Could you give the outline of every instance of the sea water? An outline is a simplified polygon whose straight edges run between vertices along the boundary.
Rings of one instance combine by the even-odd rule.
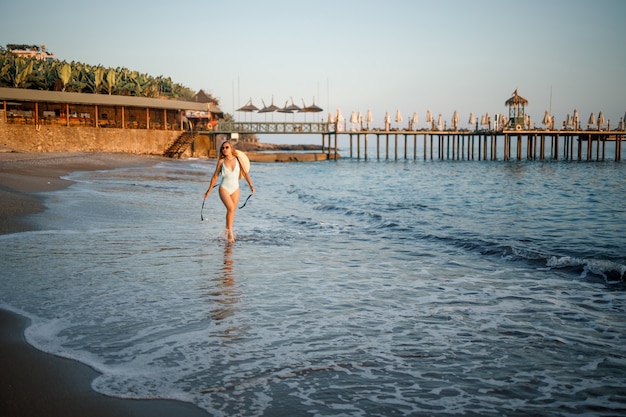
[[[214,160],[171,160],[150,167],[72,173],[70,188],[46,194],[47,211],[30,217],[41,230],[0,236],[0,305],[33,319],[26,333],[28,341],[42,350],[85,362],[102,373],[92,384],[101,393],[127,398],[169,398],[192,402],[216,416],[449,416],[588,415],[611,416],[626,412],[626,182],[626,164],[617,162],[513,161],[425,161],[421,159],[359,160],[344,158],[338,161],[252,165],[251,173],[257,192],[235,216],[236,243],[229,245],[224,238],[224,206],[213,192],[202,209],[202,197],[215,166]],[[242,203],[250,190],[242,180]]]

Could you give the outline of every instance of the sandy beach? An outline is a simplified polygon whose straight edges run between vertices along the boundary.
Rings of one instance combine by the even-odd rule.
[[[11,312],[0,310],[0,409],[5,417],[30,416],[70,417],[78,416],[207,416],[206,412],[190,404],[167,400],[128,400],[109,397],[98,393],[91,389],[91,381],[98,375],[96,371],[81,363],[42,352],[27,344],[24,337],[24,331],[30,320]],[[41,192],[54,191],[68,186],[72,183],[59,177],[75,171],[102,170],[135,166],[149,166],[159,162],[163,157],[145,155],[74,153],[22,153],[5,150],[0,152],[0,234],[12,233],[33,230],[34,226],[25,221],[22,216],[46,209],[43,201],[37,194]]]

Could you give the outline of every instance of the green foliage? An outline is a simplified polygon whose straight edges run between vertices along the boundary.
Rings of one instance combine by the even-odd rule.
[[[173,82],[170,78],[161,76],[155,77],[125,68],[107,68],[100,65],[94,66],[82,63],[61,61],[48,61],[29,58],[17,57],[10,52],[11,49],[24,49],[30,45],[7,45],[7,51],[0,47],[0,87],[12,87],[54,91],[61,91],[87,93],[106,93],[106,94],[187,100],[191,99],[195,94],[193,90]]]
[[[63,87],[62,91],[65,91],[65,89],[70,80],[72,72],[72,68],[71,67],[68,63],[65,63],[59,67],[57,67],[57,71],[58,77],[62,83]]]
[[[18,88],[29,88],[31,84],[29,78],[34,71],[34,64],[32,60],[19,57],[11,57],[13,58],[3,61],[0,65],[0,76],[5,84],[8,86]]]

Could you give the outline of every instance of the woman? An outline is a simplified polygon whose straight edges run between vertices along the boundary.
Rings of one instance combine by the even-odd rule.
[[[241,173],[247,181],[251,191],[254,195],[255,188],[247,171],[241,165],[237,156],[237,151],[233,148],[231,143],[227,141],[221,145],[219,159],[217,163],[215,171],[211,179],[210,185],[203,198],[206,200],[218,179],[220,172],[222,176],[222,180],[219,187],[219,192],[220,198],[227,210],[226,217],[226,230],[228,241],[234,243],[233,226],[235,211],[237,207],[240,195],[239,180]]]

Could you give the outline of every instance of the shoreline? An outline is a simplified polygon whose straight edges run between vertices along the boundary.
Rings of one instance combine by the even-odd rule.
[[[140,417],[195,417],[208,416],[208,413],[192,404],[168,399],[148,399],[142,400],[111,397],[97,392],[91,388],[91,382],[100,374],[87,365],[75,360],[59,357],[39,350],[26,342],[24,332],[30,323],[29,319],[11,311],[0,309],[0,354],[3,359],[0,368],[0,408],[6,417],[48,416],[53,417],[82,417],[86,416],[111,417],[133,416]]]
[[[35,230],[34,226],[24,221],[25,216],[45,210],[44,200],[38,193],[60,190],[71,185],[72,181],[62,179],[61,177],[76,171],[109,170],[116,168],[151,165],[168,158],[145,155],[139,155],[108,153],[65,152],[53,153],[5,152],[0,152],[0,234],[12,233]]]
[[[207,412],[190,403],[166,399],[152,399],[140,400],[111,397],[97,392],[91,388],[91,382],[100,374],[92,368],[78,361],[64,358],[38,350],[26,341],[24,331],[31,324],[29,319],[12,311],[0,308],[0,355],[3,359],[0,364],[0,408],[7,417],[45,416],[56,417],[79,417],[87,416],[116,417],[124,416],[153,417],[178,416],[183,417],[208,416]],[[168,158],[158,156],[108,153],[88,153],[78,152],[46,153],[6,152],[0,152],[0,234],[5,234],[36,230],[36,226],[23,219],[28,215],[45,210],[45,201],[38,193],[60,190],[71,185],[72,181],[59,178],[76,171],[108,170],[125,167],[150,166]]]

